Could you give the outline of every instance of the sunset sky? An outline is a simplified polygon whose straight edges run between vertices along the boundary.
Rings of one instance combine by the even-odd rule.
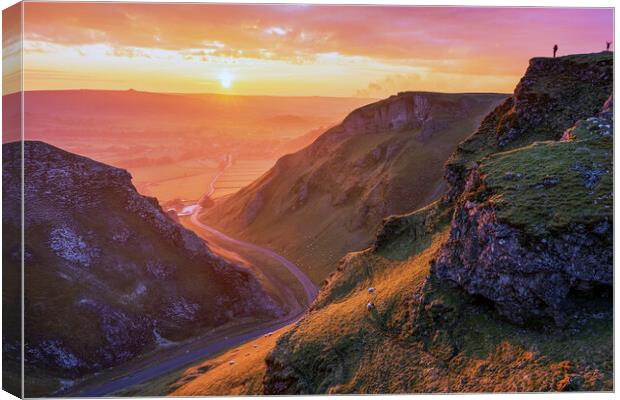
[[[24,18],[25,41],[24,46],[25,89],[130,89],[165,92],[207,92],[241,94],[353,96],[382,97],[404,90],[511,92],[532,56],[549,56],[554,43],[559,44],[559,54],[601,51],[613,37],[613,10],[605,9],[362,7],[352,6],[139,4],[87,3],[26,3]]]

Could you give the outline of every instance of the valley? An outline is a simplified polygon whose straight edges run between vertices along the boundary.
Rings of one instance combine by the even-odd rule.
[[[180,138],[180,149],[166,150],[172,141],[154,137],[147,146],[112,147],[92,138],[67,145],[128,168],[120,169],[39,141],[24,141],[27,241],[25,249],[29,341],[27,345],[28,395],[78,396],[365,393],[569,390],[606,390],[611,387],[610,338],[613,332],[610,310],[611,264],[613,99],[609,96],[612,59],[606,52],[550,59],[533,59],[513,94],[404,92],[355,109],[322,134],[315,130],[260,153],[253,138],[197,144],[196,137]],[[3,179],[3,199],[17,199],[19,142],[3,144],[3,159],[10,162]],[[4,242],[11,255],[5,277],[17,274],[18,242]],[[2,226],[13,233],[20,219],[13,203]],[[274,117],[268,121],[298,126],[300,118]],[[89,327],[78,340],[70,338],[77,325]],[[42,318],[50,306],[61,311],[56,318]],[[19,332],[11,331],[6,338],[14,344]],[[288,155],[277,152],[303,145]],[[53,141],[71,140],[70,133]],[[107,219],[89,218],[105,212]]]
[[[556,60],[534,58],[513,95],[495,105],[468,137],[456,145],[445,165],[445,182],[429,187],[423,206],[382,219],[370,244],[332,264],[316,298],[302,319],[274,333],[279,338],[259,337],[120,391],[116,395],[192,395],[257,394],[420,393],[609,390],[613,387],[611,284],[611,147],[613,125],[609,53],[567,56]],[[294,218],[313,196],[299,187],[296,169],[301,163],[292,155],[278,161],[274,169],[234,195],[216,199],[214,210],[197,208],[184,224],[193,223],[195,231],[208,221],[223,222],[211,213],[242,197],[264,192],[264,206],[239,232],[247,232],[266,210],[275,206]],[[304,233],[325,221],[328,212],[322,211],[285,235],[289,241],[299,240],[312,253]],[[367,163],[366,153],[400,133],[375,134],[356,155]],[[313,153],[336,158],[342,167],[342,150],[329,141],[330,130],[312,146],[325,141],[332,146]],[[266,189],[288,175],[289,204]],[[289,220],[273,219],[271,227],[287,226]],[[316,184],[302,172],[303,181],[316,190]],[[329,161],[321,160],[304,165],[328,165]],[[227,237],[209,227],[216,237]],[[239,216],[229,221],[244,221]]]
[[[443,164],[457,145],[473,131],[485,115],[508,96],[500,94],[454,94],[405,92],[353,111],[339,124],[329,129],[308,147],[279,159],[273,168],[252,183],[200,213],[199,219],[227,233],[274,249],[294,261],[317,284],[323,281],[347,252],[361,250],[370,244],[380,221],[389,215],[402,213],[425,205],[441,196],[444,186],[441,173]]]
[[[231,396],[421,395],[580,392],[612,397],[617,389],[615,279],[615,33],[616,8],[606,0],[600,4],[536,6],[275,4],[24,1],[3,9],[2,188],[2,389],[17,398],[63,398]]]

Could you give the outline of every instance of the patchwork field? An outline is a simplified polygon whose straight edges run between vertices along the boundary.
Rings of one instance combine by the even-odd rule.
[[[232,165],[224,171],[222,175],[218,179],[215,185],[215,191],[212,197],[216,198],[231,194],[236,192],[243,187],[249,184],[266,172],[274,165],[276,159],[267,159],[245,160],[242,159],[233,161]]]

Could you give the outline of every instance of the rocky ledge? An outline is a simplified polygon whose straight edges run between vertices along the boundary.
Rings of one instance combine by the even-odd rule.
[[[501,314],[517,324],[535,321],[563,326],[578,314],[577,300],[583,297],[609,296],[613,282],[613,195],[612,191],[613,125],[612,101],[610,97],[600,114],[579,122],[563,134],[561,141],[540,142],[505,153],[498,153],[482,160],[469,173],[464,192],[457,202],[451,224],[450,239],[440,250],[431,270],[435,276],[460,286],[470,294],[482,296],[492,301]]]
[[[613,83],[613,53],[609,52],[573,55],[555,58],[533,58],[513,94],[484,119],[476,132],[459,146],[446,165],[445,177],[450,188],[443,198],[446,203],[454,201],[462,191],[470,169],[483,157],[496,152],[523,146],[538,140],[558,140],[565,130],[574,125],[578,120],[587,118],[597,113],[603,103],[612,91]]]

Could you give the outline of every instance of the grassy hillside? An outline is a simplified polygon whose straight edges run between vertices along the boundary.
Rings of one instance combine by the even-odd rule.
[[[572,93],[575,80],[590,81],[589,92],[583,94],[583,111],[576,102],[570,106],[574,120],[540,139],[542,130],[524,130],[500,146],[495,140],[499,137],[488,133],[486,145],[478,145],[478,153],[462,151],[482,136],[481,131],[506,116],[506,102],[486,117],[477,133],[461,146],[448,165],[448,177],[457,172],[454,160],[467,160],[468,166],[461,181],[452,180],[449,194],[442,201],[410,214],[386,219],[372,248],[346,256],[337,270],[328,280],[311,310],[300,324],[282,336],[268,359],[264,391],[269,394],[304,393],[363,393],[612,390],[613,386],[612,222],[613,107],[609,74],[597,74],[602,63],[607,69],[610,55],[604,53],[548,60],[534,59],[514,96],[519,99],[523,83],[551,76],[550,71],[565,70],[569,75],[546,80],[541,97],[546,93]],[[532,101],[523,104],[515,125],[524,127],[529,120],[543,124],[568,118],[562,109]],[[591,107],[592,98],[601,99],[599,107]]]
[[[610,319],[601,320],[593,319],[577,334],[555,333],[552,340],[547,332],[529,330],[506,323],[484,302],[449,288],[429,276],[429,263],[448,236],[448,228],[445,218],[438,218],[435,227],[420,227],[427,232],[414,239],[410,234],[399,238],[400,244],[351,255],[332,278],[313,309],[301,324],[283,335],[268,360],[269,370],[265,384],[267,393],[406,393],[478,391],[542,391],[575,388],[594,390],[611,389],[613,380],[611,352],[613,324]],[[403,243],[408,243],[409,254],[402,254]],[[367,302],[374,302],[375,309],[367,311]],[[368,293],[368,287],[376,288],[373,294]],[[419,219],[417,214],[404,218]]]
[[[250,341],[230,350],[214,356],[197,364],[177,370],[147,382],[113,394],[115,396],[197,396],[252,395],[263,394],[263,380],[266,370],[264,361],[268,354],[274,347],[278,338],[293,326],[290,325],[279,330]]]
[[[203,221],[231,234],[275,249],[298,264],[318,284],[333,270],[336,262],[347,252],[362,249],[370,244],[381,218],[418,208],[439,197],[443,190],[442,165],[459,142],[473,132],[483,116],[506,96],[495,94],[446,94],[413,92],[400,94],[354,111],[339,125],[325,132],[311,145],[299,152],[281,158],[272,169],[256,181],[237,193],[221,200],[200,217]]]

